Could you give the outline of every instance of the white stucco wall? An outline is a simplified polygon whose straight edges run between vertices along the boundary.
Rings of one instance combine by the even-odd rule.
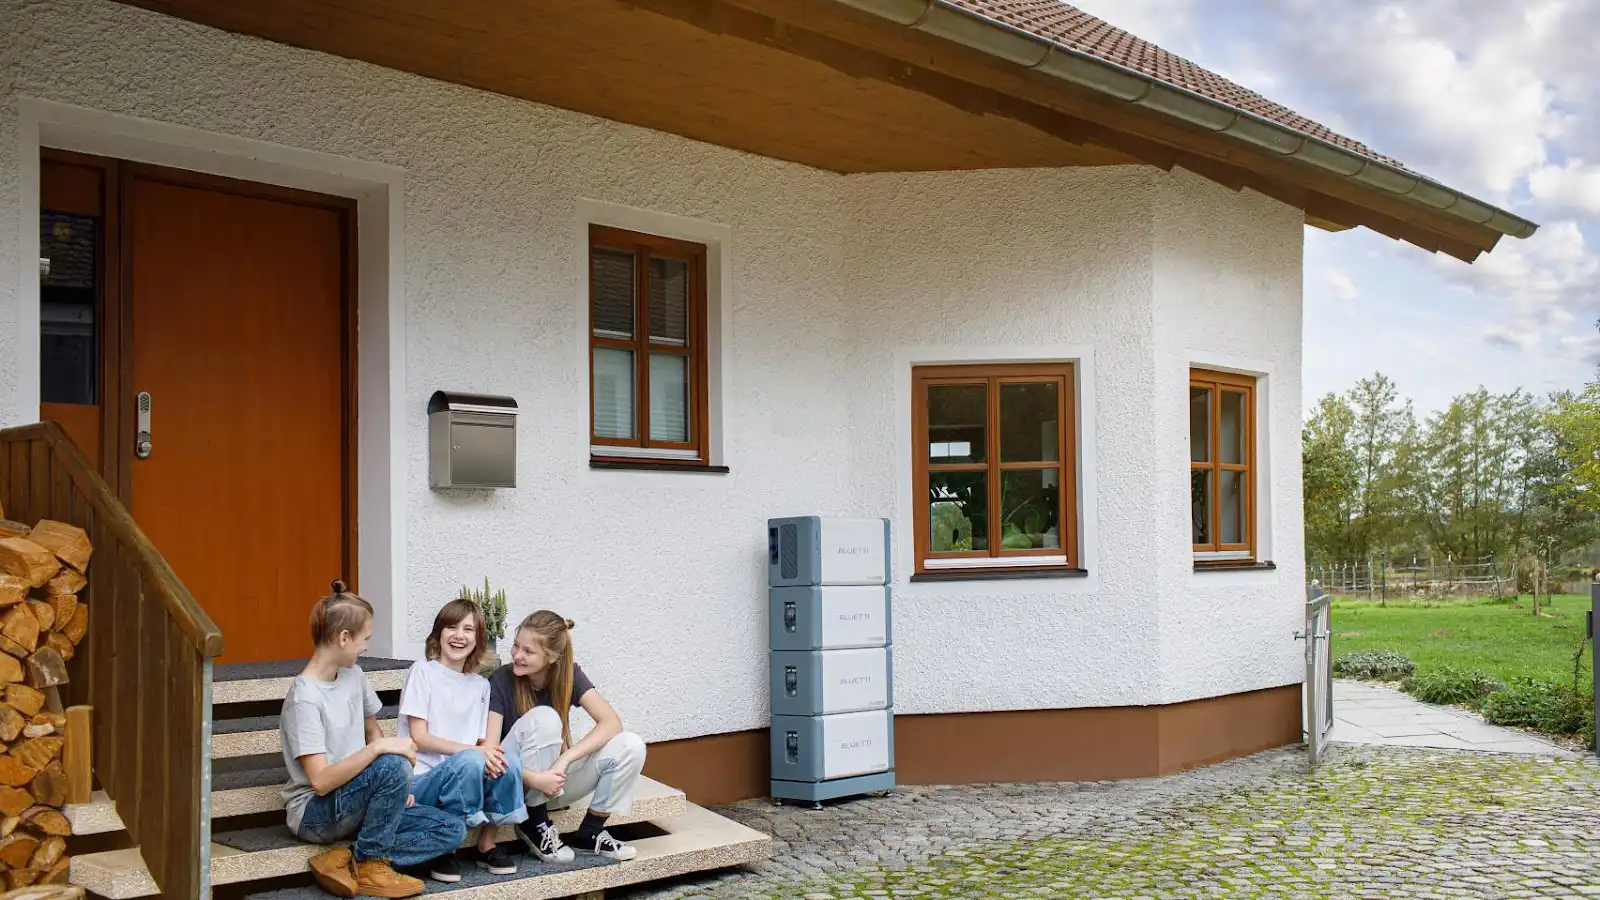
[[[843,177],[317,54],[240,38],[100,0],[0,1],[0,61],[16,55],[14,93],[403,170],[399,228],[405,356],[403,470],[398,472],[407,613],[402,637],[418,646],[435,609],[463,583],[490,577],[509,591],[512,620],[547,605],[579,621],[580,660],[633,726],[652,741],[763,727],[767,718],[763,551],[768,516],[813,513],[894,516],[897,540],[910,541],[909,374],[915,362],[1068,356],[1080,360],[1084,579],[914,584],[896,567],[897,704],[899,713],[1147,704],[1296,682],[1300,650],[1290,637],[1300,595],[1298,446],[1300,227],[1295,212],[1258,196],[1233,194],[1192,177],[1143,168]],[[719,451],[730,475],[590,471],[587,459],[580,210],[589,199],[685,218],[728,234],[729,293],[723,298]],[[1186,471],[1183,375],[1191,349],[1272,365],[1274,545],[1278,572],[1194,576],[1182,527]],[[449,495],[427,489],[425,401],[439,388],[509,394],[521,403],[519,489]],[[10,93],[0,111],[0,355],[22,330],[17,314],[15,228],[24,217]],[[0,365],[6,422],[33,417],[16,372]],[[1218,311],[1217,323],[1196,329],[1185,318],[1197,303]],[[313,598],[284,598],[292,616]]]

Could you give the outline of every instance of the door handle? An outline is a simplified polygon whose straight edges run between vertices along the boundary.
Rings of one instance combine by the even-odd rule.
[[[137,432],[134,450],[135,456],[140,459],[148,459],[152,452],[151,431],[151,396],[149,392],[139,392],[136,399],[136,426]]]

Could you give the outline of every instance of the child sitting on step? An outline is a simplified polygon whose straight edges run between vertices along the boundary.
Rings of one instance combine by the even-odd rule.
[[[332,594],[319,600],[310,616],[313,656],[291,686],[282,706],[281,733],[284,760],[291,780],[283,789],[288,829],[304,841],[325,844],[354,839],[349,847],[338,846],[312,858],[308,864],[319,886],[339,897],[362,895],[402,899],[423,893],[421,880],[396,873],[392,867],[418,865],[461,843],[465,836],[465,824],[440,810],[410,806],[410,786],[416,747],[408,738],[383,738],[375,717],[382,705],[356,661],[370,644],[375,616],[371,605],[335,580]]]
[[[604,828],[610,814],[628,813],[646,755],[645,743],[636,734],[624,731],[619,716],[574,661],[571,632],[575,624],[551,611],[541,610],[529,615],[518,628],[512,650],[512,663],[497,670],[490,678],[489,736],[520,758],[528,808],[528,823],[517,828],[518,835],[531,852],[545,862],[566,862],[574,859],[573,849],[565,846],[549,817],[549,811],[563,809],[592,794],[587,812],[573,840],[579,850],[619,861],[635,858],[637,849],[614,839]],[[570,707],[581,707],[595,722],[595,728],[573,745],[568,719]]]
[[[494,840],[498,825],[521,823],[526,819],[517,757],[486,741],[490,685],[478,671],[488,652],[482,611],[472,600],[456,599],[446,604],[437,615],[425,645],[425,659],[411,666],[400,699],[399,735],[413,740],[418,748],[412,790],[418,805],[438,808],[462,820],[468,828],[481,825],[472,861],[493,875],[514,875],[517,863]],[[429,873],[435,880],[447,883],[459,882],[462,874],[453,849],[430,862]]]

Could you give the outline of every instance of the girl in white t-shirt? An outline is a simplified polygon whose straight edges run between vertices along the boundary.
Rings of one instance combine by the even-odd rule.
[[[496,826],[525,822],[521,769],[515,754],[485,740],[489,700],[489,681],[476,673],[487,653],[482,612],[472,600],[458,599],[446,604],[438,613],[425,646],[426,658],[410,668],[400,699],[398,734],[414,741],[417,749],[412,789],[417,804],[436,807],[462,818],[468,828],[482,825],[472,861],[494,875],[516,874],[516,862],[494,842]],[[462,876],[453,851],[432,861],[429,875],[440,882],[458,882]]]

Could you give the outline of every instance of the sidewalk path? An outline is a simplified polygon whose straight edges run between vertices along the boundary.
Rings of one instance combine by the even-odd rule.
[[[1489,724],[1476,714],[1456,708],[1426,704],[1392,688],[1368,682],[1338,680],[1333,683],[1335,724],[1329,740],[1342,743],[1534,754],[1549,756],[1574,756],[1583,755],[1528,732]]]

